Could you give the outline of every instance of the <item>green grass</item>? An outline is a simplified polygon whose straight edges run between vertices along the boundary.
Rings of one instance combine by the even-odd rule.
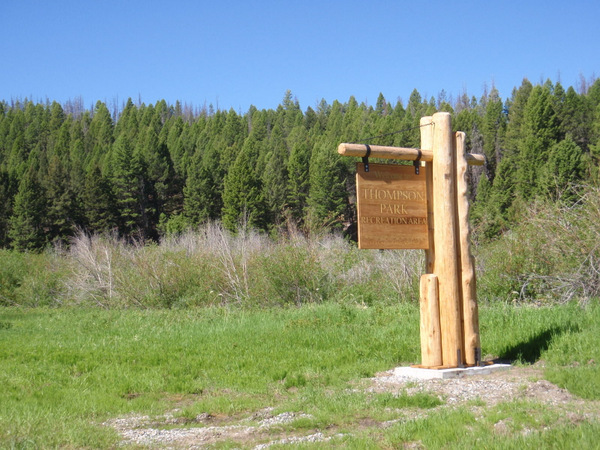
[[[195,410],[229,414],[279,403],[275,396],[285,396],[291,388],[306,391],[334,386],[339,389],[350,380],[373,375],[377,371],[417,359],[418,350],[416,308],[402,306],[383,310],[324,305],[297,309],[253,310],[204,309],[176,311],[109,311],[80,309],[36,310],[0,309],[0,366],[0,440],[18,445],[32,439],[31,445],[96,445],[99,434],[111,434],[92,424],[112,416],[132,412],[159,413],[183,398],[192,401]],[[95,429],[94,433],[81,432],[84,423],[86,429]]]
[[[500,359],[523,364],[532,364],[542,360],[546,362],[545,376],[550,381],[569,390],[580,397],[590,399],[600,399],[600,303],[596,301],[581,307],[574,303],[539,308],[526,306],[517,307],[504,304],[495,304],[481,309],[480,320],[483,353],[494,355]]]
[[[273,406],[276,412],[295,411],[311,415],[288,426],[296,430],[324,429],[333,426],[346,435],[333,441],[354,448],[402,446],[404,442],[421,442],[428,448],[456,448],[481,442],[492,448],[528,448],[547,445],[555,437],[561,442],[588,444],[600,430],[596,422],[546,428],[556,417],[541,407],[516,403],[490,410],[477,420],[465,407],[456,410],[434,409],[441,402],[430,394],[374,394],[355,388],[360,379],[373,376],[376,372],[419,361],[418,306],[407,304],[366,307],[329,303],[299,307],[268,309],[210,308],[175,310],[24,309],[0,308],[0,447],[34,448],[47,447],[109,447],[117,445],[119,437],[111,428],[100,425],[105,420],[131,413],[159,415],[178,407],[179,415],[192,418],[202,413],[234,417]],[[547,378],[583,397],[600,400],[600,307],[596,301],[583,308],[571,305],[546,308],[503,306],[481,307],[482,344],[484,353],[506,358],[513,357],[522,365],[545,360]],[[394,420],[399,410],[431,410],[425,418],[406,421],[384,429],[357,429],[356,424]],[[515,429],[502,439],[490,432],[494,423],[510,416]],[[525,436],[521,431],[526,428],[535,430]]]

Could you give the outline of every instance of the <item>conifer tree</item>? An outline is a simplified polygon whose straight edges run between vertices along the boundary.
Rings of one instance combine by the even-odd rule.
[[[508,116],[508,120],[505,138],[505,146],[509,156],[517,152],[522,138],[522,134],[521,128],[523,124],[526,105],[532,90],[533,86],[529,80],[524,79],[519,89],[513,89],[512,95],[511,99],[507,102]]]
[[[544,191],[540,185],[542,174],[546,171],[545,167],[550,149],[556,142],[558,135],[558,127],[550,90],[548,86],[538,86],[533,87],[523,114],[522,139],[520,143],[517,174],[517,192],[524,200],[528,200]]]
[[[46,213],[46,197],[42,187],[37,178],[36,170],[31,166],[19,184],[18,191],[14,199],[13,211],[10,221],[9,237],[13,248],[22,251],[40,250],[47,244],[46,231],[44,228]]]
[[[270,142],[270,150],[266,158],[267,160],[264,172],[262,176],[263,190],[263,194],[268,212],[267,220],[271,226],[275,226],[281,223],[287,205],[288,191],[287,149],[279,126],[275,126],[272,132]]]
[[[307,141],[299,141],[293,147],[289,158],[288,167],[288,191],[287,204],[290,210],[291,216],[296,223],[301,223],[306,212],[307,202],[309,191],[309,176],[310,154]]]
[[[14,181],[7,171],[0,169],[0,205],[3,205],[0,209],[0,248],[7,246],[9,242],[8,235],[10,221],[9,221],[12,214],[12,208],[13,198],[15,194],[14,189]]]
[[[194,156],[189,168],[186,184],[183,190],[184,197],[183,204],[184,216],[191,225],[196,225],[210,221],[219,219],[223,206],[222,194],[223,176],[220,167],[220,153],[216,147],[211,144],[209,144],[203,153],[198,152]]]
[[[322,142],[314,146],[311,158],[309,175],[310,185],[309,196],[307,200],[311,225],[317,228],[325,227],[341,228],[345,218],[347,203],[346,179],[347,173],[343,162],[327,142]]]
[[[387,115],[388,111],[387,108],[387,103],[382,93],[380,92],[377,99],[376,104],[375,112],[379,115],[382,116]]]
[[[565,92],[561,85],[557,84],[554,92],[556,117],[560,132],[560,138],[562,141],[568,134],[571,140],[583,150],[587,151],[589,145],[591,132],[591,126],[593,119],[593,112],[591,107],[591,103],[587,98],[576,93],[572,86]]]
[[[490,177],[492,181],[494,176],[497,165],[502,156],[501,151],[506,123],[506,118],[504,112],[504,106],[497,89],[493,87],[487,99],[482,127],[483,143],[483,152],[486,157]]]
[[[146,233],[147,229],[146,216],[144,167],[142,157],[134,148],[125,134],[121,134],[117,139],[113,148],[112,163],[112,182],[119,215],[118,219],[120,232],[126,235],[132,235],[139,232]]]
[[[89,122],[89,128],[83,139],[85,153],[84,151],[82,162],[84,168],[92,167],[98,164],[102,164],[107,155],[109,154],[114,141],[113,132],[114,134],[114,125],[109,111],[104,103],[98,101],[95,106],[93,118]],[[86,116],[82,120],[87,121]]]
[[[515,188],[516,158],[503,158],[498,165],[495,177],[491,189],[486,187],[482,177],[483,186],[479,186],[482,191],[481,197],[476,199],[482,203],[481,209],[477,205],[474,209],[480,209],[478,214],[484,217],[483,226],[484,235],[489,238],[496,237],[502,231],[508,228],[511,219],[512,211],[512,206],[515,200]]]
[[[181,138],[183,131],[187,126],[184,123],[183,119],[179,114],[168,129],[167,146],[168,151],[173,164],[174,171],[177,176],[185,178],[183,167],[184,147]]]
[[[307,130],[311,130],[315,127],[319,127],[319,121],[316,113],[313,108],[309,106],[306,111],[304,115],[303,124],[305,129]]]
[[[567,188],[572,188],[574,184],[579,182],[583,178],[584,170],[583,152],[580,147],[573,141],[569,135],[566,139],[554,145],[549,153],[548,160],[541,180],[542,188],[552,200],[560,198],[564,200],[575,198],[575,193]]]
[[[102,175],[99,166],[95,166],[86,174],[84,189],[82,193],[82,204],[85,215],[85,223],[88,230],[95,233],[106,233],[117,227],[116,207],[114,198],[109,180]]]
[[[259,144],[254,137],[250,136],[245,143],[235,162],[226,176],[224,185],[222,218],[224,226],[231,231],[235,231],[241,226],[247,226],[251,228],[265,229],[265,202],[263,197],[262,182],[255,170],[258,157],[258,148]]]
[[[159,136],[156,130],[160,128],[160,117],[155,113],[150,119],[150,124],[142,131],[138,134],[137,151],[143,160],[144,169],[145,197],[146,206],[145,211],[150,228],[154,229],[160,215],[164,211],[168,201],[172,194],[173,188],[172,184],[175,180],[175,175],[169,153],[166,144],[160,140]]]
[[[342,116],[342,125],[341,136],[344,141],[351,142],[355,142],[364,136],[361,136],[363,121],[363,112],[359,106],[354,96],[351,96],[348,102],[343,109]],[[332,142],[335,142],[340,136],[335,137],[329,134]]]
[[[58,155],[53,155],[49,163],[48,171],[45,177],[45,191],[47,198],[47,208],[48,240],[53,241],[56,239],[65,240],[72,235],[76,224],[76,207],[75,203],[76,199],[71,188],[68,172],[65,169]]]
[[[294,99],[292,95],[291,90],[287,90],[284,96],[282,107],[283,107],[282,120],[281,126],[283,135],[287,137],[291,131],[298,122],[298,120],[302,121],[302,113],[297,99]]]

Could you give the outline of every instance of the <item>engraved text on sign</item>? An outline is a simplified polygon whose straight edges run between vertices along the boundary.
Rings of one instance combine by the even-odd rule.
[[[370,171],[365,173],[363,164],[358,162],[356,175],[357,189],[358,228],[359,248],[364,249],[429,249],[427,214],[427,198],[425,178],[426,167],[420,167],[419,175],[415,174],[414,166],[374,164],[369,164]]]

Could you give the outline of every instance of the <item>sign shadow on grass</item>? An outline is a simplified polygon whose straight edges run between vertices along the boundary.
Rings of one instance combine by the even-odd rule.
[[[554,326],[539,332],[528,339],[507,348],[500,354],[497,362],[501,362],[508,363],[517,362],[533,364],[539,360],[543,352],[548,349],[553,340],[565,332],[574,332],[579,331],[579,328],[570,324],[563,326]]]

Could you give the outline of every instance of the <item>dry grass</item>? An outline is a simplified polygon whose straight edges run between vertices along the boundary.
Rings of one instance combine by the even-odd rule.
[[[479,271],[483,273],[482,284],[484,291],[491,287],[489,295],[509,300],[566,302],[576,299],[584,303],[595,297],[600,296],[600,187],[588,187],[577,189],[578,197],[569,196],[570,201],[540,202],[531,204],[521,223],[497,241],[485,246],[480,247],[478,256]]]
[[[209,223],[197,230],[166,237],[159,243],[125,242],[114,235],[87,235],[80,232],[66,249],[56,249],[37,256],[6,251],[3,259],[4,269],[0,271],[0,304],[29,306],[58,305],[78,305],[105,308],[171,308],[234,304],[244,306],[297,305],[330,301],[364,304],[384,302],[416,302],[418,298],[418,280],[424,269],[424,257],[421,251],[358,250],[354,244],[335,234],[304,235],[291,228],[276,239],[246,228],[232,234],[217,223]],[[494,242],[479,243],[475,249],[478,277],[478,296],[482,301],[567,302],[576,299],[584,303],[600,294],[600,188],[589,187],[581,190],[577,201],[532,204],[523,222]]]
[[[210,304],[269,305],[314,303],[331,299],[359,301],[364,292],[376,286],[383,299],[388,298],[405,300],[414,298],[412,291],[423,265],[421,252],[398,252],[358,251],[354,245],[339,236],[326,234],[316,237],[308,237],[296,232],[290,232],[276,240],[252,230],[242,230],[235,234],[230,233],[219,224],[211,223],[194,232],[167,237],[159,244],[127,243],[113,235],[102,236],[79,233],[73,240],[68,250],[63,253],[63,263],[71,269],[65,280],[67,302],[78,305],[92,305],[104,308],[197,306]]]

